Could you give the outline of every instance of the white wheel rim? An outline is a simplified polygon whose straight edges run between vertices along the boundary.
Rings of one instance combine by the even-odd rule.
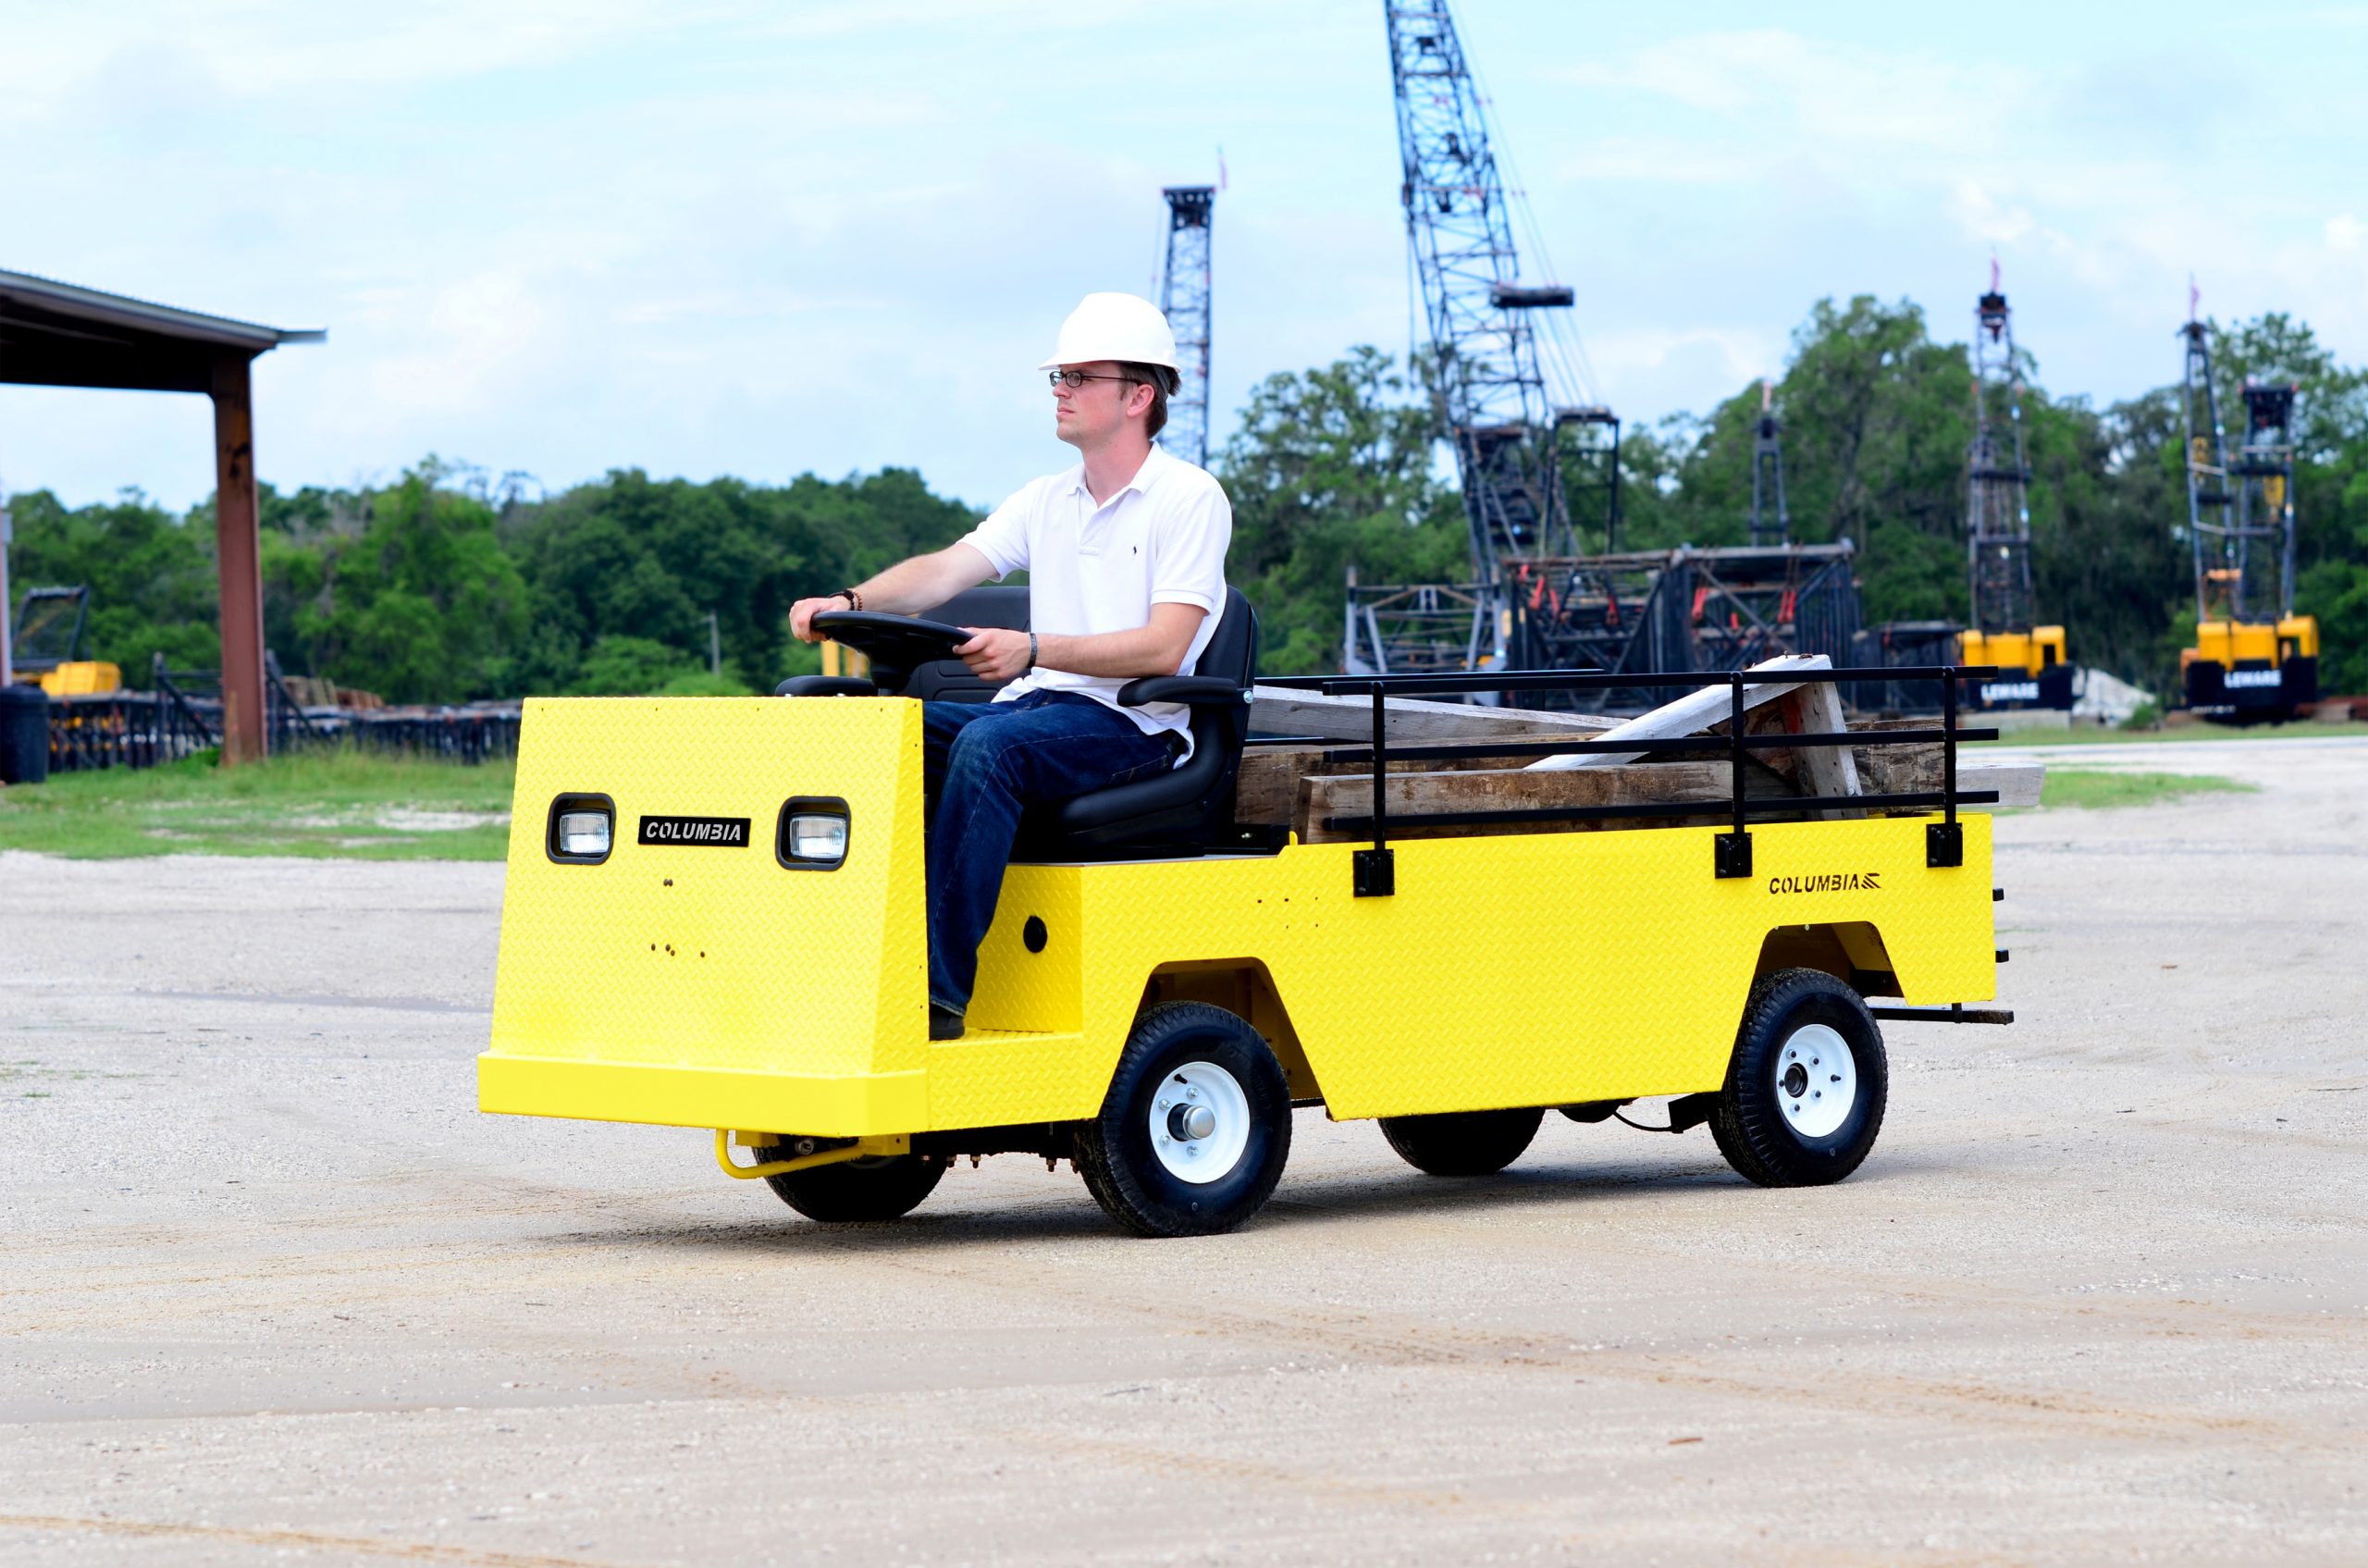
[[[1146,1120],[1153,1152],[1165,1170],[1185,1182],[1202,1186],[1221,1179],[1236,1169],[1250,1139],[1251,1117],[1246,1093],[1232,1074],[1210,1061],[1191,1061],[1174,1068],[1155,1089]]]
[[[1797,1136],[1812,1140],[1829,1137],[1843,1126],[1855,1105],[1857,1085],[1855,1055],[1838,1031],[1824,1024],[1807,1024],[1792,1032],[1778,1054],[1771,1077],[1783,1117]]]

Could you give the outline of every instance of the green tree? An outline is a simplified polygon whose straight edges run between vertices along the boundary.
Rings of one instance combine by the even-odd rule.
[[[531,590],[532,625],[518,654],[515,684],[524,690],[577,690],[594,648],[606,637],[623,636],[672,648],[688,667],[705,665],[709,611],[714,612],[725,666],[736,683],[769,689],[783,674],[808,671],[813,652],[787,637],[786,614],[796,599],[845,586],[905,556],[944,547],[976,525],[977,510],[931,492],[914,470],[891,469],[834,483],[807,474],[778,488],[726,478],[705,483],[653,479],[639,470],[621,470],[506,518],[503,528]]]
[[[629,635],[612,634],[600,636],[589,651],[572,689],[575,696],[632,696],[654,694],[676,682],[707,673],[690,656],[663,643]]]
[[[1262,622],[1262,669],[1271,673],[1320,673],[1340,669],[1346,575],[1353,565],[1362,582],[1376,584],[1460,581],[1469,576],[1468,544],[1458,492],[1438,474],[1432,413],[1408,396],[1408,385],[1388,354],[1362,346],[1327,367],[1270,377],[1257,387],[1215,465],[1234,510],[1227,576],[1257,608]]]
[[[1887,306],[1870,296],[1857,296],[1845,306],[1820,300],[1794,336],[1793,356],[1779,388],[1784,416],[1788,492],[1797,537],[1811,541],[1850,539],[1877,558],[1875,530],[1884,525],[1951,540],[1963,536],[1965,453],[1972,433],[1971,375],[1963,348],[1931,341],[1921,309],[1908,301]],[[1740,493],[1748,495],[1747,473]]]
[[[10,556],[10,585],[18,598],[31,586],[89,585],[91,591],[84,650],[87,657],[118,664],[129,685],[143,685],[158,653],[171,668],[210,668],[219,664],[218,586],[211,517],[200,527],[157,506],[137,490],[126,489],[117,500],[68,510],[47,489],[15,495],[10,501],[17,537]]]
[[[318,589],[294,614],[294,630],[308,669],[399,702],[451,701],[510,694],[512,651],[526,627],[527,598],[524,578],[497,535],[495,515],[485,500],[438,486],[443,470],[431,459],[366,500],[366,519],[356,535],[328,534],[319,541]],[[314,582],[293,552],[275,559],[289,591],[297,593]]]

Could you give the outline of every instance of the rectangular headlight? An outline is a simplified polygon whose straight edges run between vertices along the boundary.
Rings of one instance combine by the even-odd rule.
[[[850,818],[845,801],[834,798],[796,798],[786,802],[783,808],[777,839],[777,859],[787,869],[833,870],[845,860],[850,838]]]
[[[547,829],[546,848],[549,858],[563,863],[598,864],[608,859],[613,846],[614,803],[605,795],[581,793],[561,795],[553,799]]]
[[[562,854],[591,857],[605,856],[610,847],[611,825],[608,814],[595,810],[561,813],[558,828],[559,846]]]
[[[832,815],[797,814],[791,817],[789,833],[790,855],[798,859],[835,862],[844,859],[846,851],[848,823],[845,818]]]

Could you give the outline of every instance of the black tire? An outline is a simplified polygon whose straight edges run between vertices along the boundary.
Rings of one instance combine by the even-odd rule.
[[[1292,1128],[1289,1082],[1264,1038],[1239,1016],[1205,1003],[1165,1003],[1142,1011],[1121,1055],[1100,1112],[1076,1128],[1075,1165],[1097,1203],[1116,1222],[1140,1236],[1163,1237],[1217,1234],[1236,1228],[1257,1212],[1271,1195],[1288,1161]],[[1166,1095],[1170,1117],[1187,1111],[1186,1092],[1194,1105],[1207,1104],[1214,1121],[1223,1097],[1223,1119],[1199,1138],[1155,1136],[1152,1123]],[[1214,1178],[1179,1176],[1188,1145],[1197,1145],[1216,1159]],[[1238,1103],[1207,1068],[1221,1073],[1239,1093]]]
[[[1725,1084],[1709,1118],[1714,1139],[1731,1166],[1749,1181],[1770,1187],[1821,1185],[1844,1179],[1865,1160],[1880,1130],[1887,1102],[1887,1062],[1880,1029],[1856,993],[1841,981],[1818,969],[1792,969],[1769,976],[1755,985],[1746,1006]],[[1831,1105],[1819,1104],[1839,1082],[1851,1098],[1837,1121]],[[1849,1056],[1846,1064],[1827,1058],[1837,1039]]]
[[[872,1156],[763,1178],[775,1193],[794,1210],[813,1220],[828,1223],[861,1223],[892,1220],[910,1212],[930,1195],[944,1173],[948,1162],[941,1157],[905,1154]],[[786,1149],[761,1148],[754,1152],[759,1162],[787,1156]]]
[[[1449,1113],[1380,1118],[1381,1129],[1391,1147],[1409,1164],[1426,1174],[1441,1177],[1475,1177],[1495,1174],[1517,1159],[1533,1142],[1545,1114],[1541,1108],[1522,1109]]]

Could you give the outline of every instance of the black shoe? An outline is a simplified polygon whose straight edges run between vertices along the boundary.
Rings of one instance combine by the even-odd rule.
[[[932,1003],[930,1006],[930,1040],[934,1041],[949,1041],[961,1039],[965,1032],[965,1017],[963,1012],[944,1007]]]

